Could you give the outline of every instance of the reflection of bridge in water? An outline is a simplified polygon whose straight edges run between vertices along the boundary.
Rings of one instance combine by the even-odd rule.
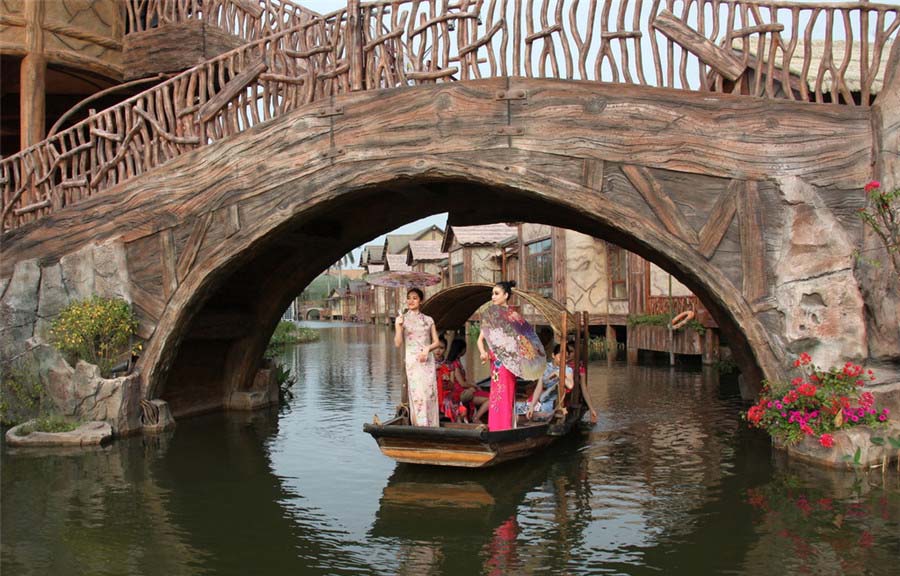
[[[354,246],[421,216],[448,211],[452,222],[537,221],[608,239],[675,272],[711,312],[734,349],[748,382],[780,378],[791,354],[807,348],[820,364],[866,356],[870,347],[892,348],[873,339],[897,329],[876,278],[854,276],[851,255],[867,242],[855,212],[866,202],[858,187],[872,177],[896,183],[900,104],[899,49],[887,50],[900,25],[897,6],[864,3],[834,5],[739,1],[545,3],[539,8],[520,0],[506,3],[357,3],[322,17],[299,16],[270,34],[205,62],[0,162],[3,240],[4,329],[14,345],[46,334],[46,319],[57,311],[37,308],[95,291],[128,296],[139,313],[145,348],[139,363],[142,397],[172,399],[175,415],[224,406],[232,393],[252,387],[268,337],[288,303],[310,280]],[[153,33],[164,39],[166,21]],[[813,50],[813,36],[826,42]]]

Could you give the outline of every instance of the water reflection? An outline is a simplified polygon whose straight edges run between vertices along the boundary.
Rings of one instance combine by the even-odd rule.
[[[153,467],[166,455],[167,437],[153,439],[149,446],[139,441],[118,442],[106,448],[43,451],[7,449],[4,454],[2,492],[2,562],[4,574],[121,574],[125,573],[172,574],[189,574],[213,558],[211,554],[193,547],[191,535],[173,518],[172,493],[154,481]]]
[[[285,350],[284,360],[298,376],[291,405],[271,411],[211,415],[181,421],[170,436],[121,439],[108,448],[71,452],[3,450],[0,555],[2,574],[624,574],[895,573],[900,543],[900,476],[827,471],[774,458],[766,437],[741,425],[738,386],[710,372],[591,363],[589,385],[601,422],[589,432],[562,441],[534,457],[490,470],[459,470],[398,465],[380,454],[374,441],[360,430],[362,422],[391,414],[400,397],[403,367],[389,328],[353,325],[322,330],[322,341]]]
[[[369,534],[373,538],[397,543],[401,549],[400,574],[449,574],[466,573],[499,574],[530,574],[550,569],[557,564],[552,554],[537,562],[538,557],[520,556],[521,513],[523,509],[537,505],[551,514],[548,520],[556,525],[557,529],[542,537],[542,547],[549,551],[565,548],[570,540],[578,540],[591,518],[589,484],[586,480],[586,457],[578,449],[580,439],[570,439],[554,445],[553,452],[546,452],[531,459],[488,470],[466,470],[400,465],[395,468],[382,492],[379,508]]]

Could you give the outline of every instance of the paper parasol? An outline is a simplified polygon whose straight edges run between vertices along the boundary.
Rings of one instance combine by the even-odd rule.
[[[492,351],[506,368],[515,375],[526,380],[535,380],[545,372],[546,360],[544,349],[532,326],[516,311],[510,308],[491,304],[482,315],[482,332]]]
[[[391,288],[410,287],[424,287],[438,284],[441,280],[439,276],[425,272],[409,271],[383,271],[370,274],[365,278],[366,282],[373,285]]]

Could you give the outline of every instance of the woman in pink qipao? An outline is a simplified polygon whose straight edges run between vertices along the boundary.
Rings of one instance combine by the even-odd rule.
[[[433,319],[421,313],[420,306],[424,298],[422,290],[412,287],[407,293],[407,312],[398,316],[395,321],[395,346],[399,347],[405,343],[405,364],[407,376],[410,419],[413,426],[439,426],[439,412],[434,359],[431,353],[440,343]]]
[[[514,408],[516,379],[515,375],[502,364],[494,353],[485,349],[485,341],[483,330],[478,337],[477,344],[482,362],[491,361],[491,382],[488,413],[488,431],[495,431],[507,430],[513,428],[515,413]],[[492,289],[491,303],[495,305],[506,307],[513,287],[517,285],[515,281],[500,281]]]

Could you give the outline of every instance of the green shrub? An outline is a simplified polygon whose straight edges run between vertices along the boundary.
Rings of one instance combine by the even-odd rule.
[[[589,360],[595,360],[605,358],[611,353],[615,354],[616,351],[624,348],[624,344],[616,342],[612,343],[603,337],[592,337],[589,342],[588,351]]]
[[[30,354],[16,359],[2,362],[0,378],[0,422],[5,425],[15,425],[38,416],[46,403],[46,391],[40,376],[36,360]]]
[[[73,364],[81,360],[97,365],[104,377],[109,377],[114,366],[123,360],[129,359],[133,350],[132,339],[137,329],[137,321],[129,304],[121,299],[114,299],[95,296],[89,299],[71,303],[64,309],[53,323],[50,333],[51,342]]]
[[[34,432],[38,432],[57,433],[73,431],[81,425],[81,422],[72,420],[59,415],[51,415],[38,418],[32,423],[17,430],[16,433],[19,436],[26,436]]]
[[[738,367],[735,361],[731,358],[721,358],[714,363],[713,366],[721,375],[726,375],[738,372]]]
[[[667,314],[633,314],[628,316],[628,326],[660,326],[667,327],[670,322],[670,316]],[[685,327],[693,330],[701,336],[705,334],[706,327],[695,318],[687,322]]]
[[[291,370],[284,367],[280,362],[275,362],[274,368],[275,372],[275,376],[279,389],[279,399],[282,404],[293,398],[293,393],[291,389],[296,382],[296,377],[292,375]]]
[[[306,343],[319,340],[320,336],[318,331],[310,328],[296,326],[293,322],[281,320],[276,327],[270,340],[268,347],[270,351],[274,348],[282,347],[289,344]]]

